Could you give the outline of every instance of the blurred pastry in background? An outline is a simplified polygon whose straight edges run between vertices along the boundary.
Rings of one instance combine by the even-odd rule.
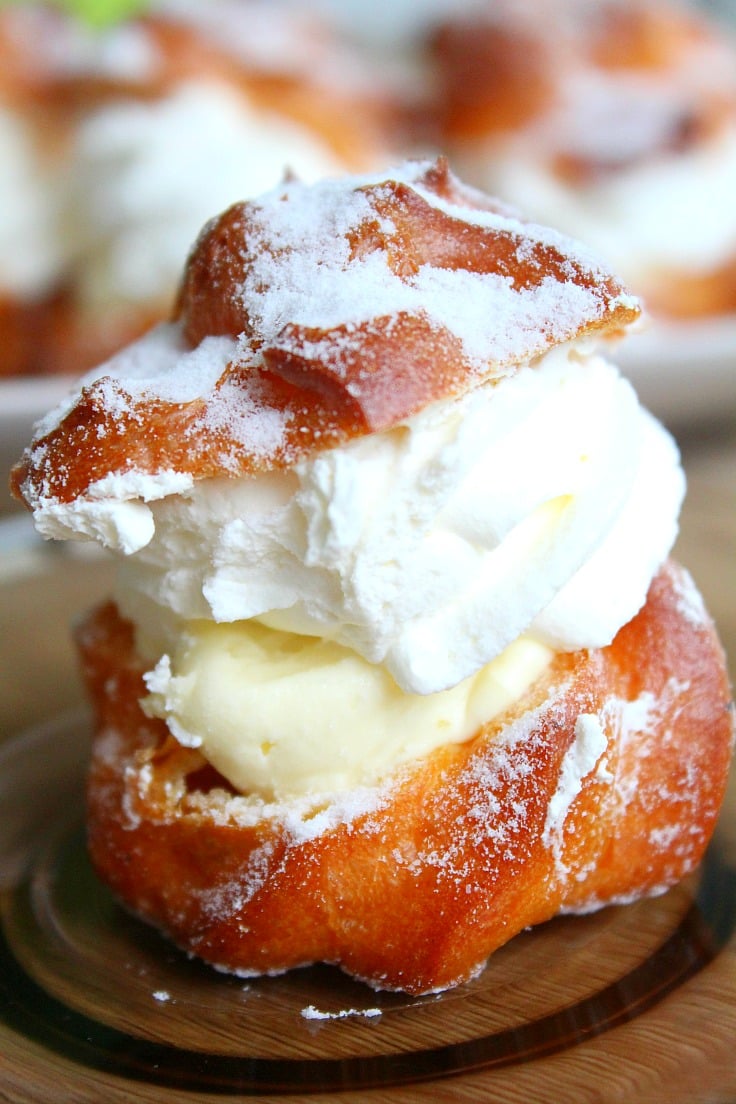
[[[711,317],[736,310],[736,44],[692,9],[664,0],[550,0],[496,0],[480,12],[464,14],[436,25],[429,47],[434,65],[431,117],[435,143],[448,152],[467,180],[515,203],[527,215],[560,227],[598,250],[623,275],[655,316],[681,319]]]
[[[72,262],[65,300],[48,352],[56,371],[77,373],[100,360],[171,312],[178,279],[190,245],[212,212],[278,184],[287,172],[306,180],[374,166],[382,159],[385,103],[358,78],[357,67],[341,61],[337,42],[307,16],[256,3],[221,1],[207,4],[158,3],[146,15],[110,29],[69,75],[64,94],[76,121],[66,225]]]
[[[50,5],[34,4],[5,8],[0,15],[0,150],[0,376],[76,374],[99,362],[172,312],[178,280],[189,248],[211,213],[277,185],[287,174],[309,180],[377,167],[392,158],[386,151],[394,107],[349,48],[328,27],[305,10],[253,0],[215,0],[206,4],[181,0],[155,0],[143,14],[95,31]]]
[[[63,117],[58,112],[54,89],[60,63],[68,45],[73,26],[60,13],[38,7],[6,6],[0,9],[0,222],[0,378],[24,374],[32,368],[39,342],[54,310],[58,283],[66,262],[60,216],[64,205],[68,136]]]

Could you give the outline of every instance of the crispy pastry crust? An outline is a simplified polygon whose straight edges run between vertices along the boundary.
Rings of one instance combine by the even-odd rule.
[[[89,845],[95,868],[122,901],[184,948],[221,968],[246,974],[274,972],[313,961],[330,961],[377,987],[418,993],[448,987],[475,975],[491,952],[523,929],[565,911],[585,910],[661,891],[695,868],[707,843],[722,799],[732,744],[732,721],[724,660],[710,621],[686,572],[671,563],[655,579],[646,605],[606,649],[560,656],[522,700],[465,744],[436,752],[370,794],[350,795],[340,806],[315,808],[307,815],[287,806],[260,807],[231,791],[195,750],[179,747],[162,722],[147,719],[137,704],[145,689],[130,627],[110,604],[93,613],[77,636],[85,677],[97,714],[97,733],[89,779]],[[604,731],[608,747],[594,762],[586,761],[586,733]]]

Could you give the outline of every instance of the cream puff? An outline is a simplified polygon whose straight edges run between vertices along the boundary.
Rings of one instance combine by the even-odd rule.
[[[241,976],[275,973],[318,960],[333,963],[375,987],[421,993],[456,986],[481,971],[490,953],[523,929],[555,916],[662,892],[696,867],[710,838],[722,799],[734,735],[724,659],[713,626],[687,573],[669,560],[684,484],[675,442],[640,406],[631,387],[597,349],[638,317],[638,301],[582,247],[458,182],[444,163],[409,163],[388,172],[305,184],[293,181],[229,209],[206,226],[187,262],[175,315],[82,380],[75,393],[41,423],[12,480],[45,537],[97,540],[115,551],[120,567],[115,595],[84,622],[76,635],[96,728],[88,785],[88,842],[94,866],[122,902],[193,955]]]

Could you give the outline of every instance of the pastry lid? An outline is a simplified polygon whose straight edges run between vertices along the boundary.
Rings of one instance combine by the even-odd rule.
[[[291,181],[258,199],[235,205],[204,228],[184,273],[174,322],[159,327],[81,380],[76,393],[37,425],[35,439],[13,474],[13,490],[32,506],[110,496],[153,498],[171,490],[170,474],[197,479],[223,474],[237,475],[288,467],[307,454],[399,425],[430,404],[504,378],[557,345],[594,334],[616,335],[639,315],[638,301],[579,244],[553,231],[521,220],[516,213],[460,183],[443,161],[409,163],[383,174],[327,180],[313,186]]]

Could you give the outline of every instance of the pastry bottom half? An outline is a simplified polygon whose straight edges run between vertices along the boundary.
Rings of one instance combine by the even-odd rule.
[[[82,668],[97,719],[88,784],[88,837],[93,866],[122,902],[184,949],[221,969],[250,977],[324,960],[378,988],[420,993],[452,987],[479,973],[490,954],[520,931],[565,911],[585,911],[662,892],[696,867],[711,836],[723,796],[732,746],[733,722],[724,659],[714,629],[686,572],[670,562],[654,580],[645,606],[605,649],[559,655],[523,698],[461,745],[444,747],[374,787],[314,802],[270,804],[234,792],[195,749],[180,747],[163,722],[147,718],[141,710],[144,665],[134,650],[133,631],[111,602],[94,611],[77,632]]]

